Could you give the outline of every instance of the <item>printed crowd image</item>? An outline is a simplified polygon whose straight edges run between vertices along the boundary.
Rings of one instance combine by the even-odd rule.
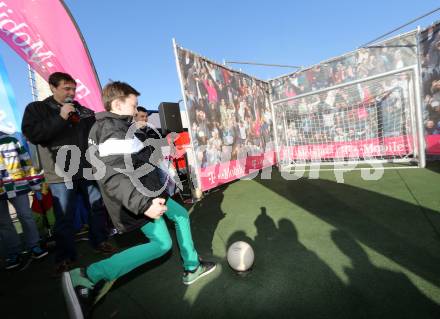
[[[440,25],[436,24],[421,33],[421,61],[423,69],[422,78],[423,91],[424,109],[424,119],[425,135],[431,135],[440,134]]]
[[[272,113],[269,105],[268,96],[269,86],[264,82],[215,64],[186,50],[179,49],[178,53],[190,126],[190,131],[199,168],[203,168],[252,155],[258,155],[264,152],[273,140],[273,128]]]
[[[417,64],[417,43],[415,33],[382,42],[379,44],[366,47],[329,61],[318,64],[310,68],[285,76],[270,81],[274,94],[273,101],[294,97],[298,95],[369,77]]]

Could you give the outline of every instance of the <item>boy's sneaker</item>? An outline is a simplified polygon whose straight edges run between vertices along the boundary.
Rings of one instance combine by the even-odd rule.
[[[6,260],[5,269],[8,270],[10,270],[19,267],[21,263],[21,260],[20,255],[16,254],[18,255],[9,256]]]
[[[183,282],[185,285],[189,285],[193,283],[199,279],[207,275],[215,270],[216,266],[217,265],[213,262],[205,261],[200,261],[199,265],[196,269],[192,271],[186,270],[184,273],[183,278]]]
[[[108,292],[111,288],[115,282],[117,280],[109,281],[104,281],[102,280],[95,285],[96,292],[96,296],[94,300],[94,305],[96,305]]]
[[[32,257],[34,259],[39,259],[45,257],[48,253],[48,251],[47,250],[43,250],[40,246],[36,246],[31,249]]]
[[[95,285],[86,277],[84,269],[80,268],[76,268],[70,271],[62,273],[62,287],[70,319],[80,319],[87,318],[93,305],[95,297]]]
[[[62,286],[70,319],[81,319],[86,318],[89,316],[94,305],[98,303],[111,288],[115,281],[106,281],[102,280],[95,284],[93,284],[87,276],[84,268],[76,268],[68,272],[64,272],[62,275]]]

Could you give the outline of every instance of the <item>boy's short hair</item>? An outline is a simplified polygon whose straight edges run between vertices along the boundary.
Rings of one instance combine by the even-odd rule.
[[[75,83],[76,85],[76,82],[71,75],[61,72],[54,72],[49,76],[48,81],[49,84],[55,87],[58,87],[61,82],[62,81],[66,82]]]
[[[114,81],[109,83],[103,88],[102,95],[105,111],[111,111],[111,105],[112,101],[119,99],[123,101],[131,94],[139,97],[140,93],[127,83],[118,81]]]

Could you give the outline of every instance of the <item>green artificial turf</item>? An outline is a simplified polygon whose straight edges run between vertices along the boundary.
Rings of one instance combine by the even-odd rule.
[[[379,181],[362,180],[360,170],[343,174],[345,183],[337,183],[333,171],[320,172],[319,179],[286,180],[274,168],[269,179],[256,178],[248,181],[238,181],[210,192],[204,199],[190,207],[190,213],[194,240],[201,257],[218,261],[218,270],[190,286],[181,284],[182,270],[177,245],[164,257],[140,268],[119,280],[95,310],[92,318],[440,318],[440,164],[434,163],[423,169],[387,170]],[[59,281],[50,277],[52,264],[49,258],[41,262],[34,262],[23,272],[2,272],[0,290],[1,318],[66,318]],[[255,250],[255,265],[246,276],[239,276],[229,268],[225,258],[227,247],[236,240],[246,240]],[[86,242],[78,242],[83,265],[103,258],[91,250]],[[145,241],[139,234],[130,234],[113,240],[121,248]]]

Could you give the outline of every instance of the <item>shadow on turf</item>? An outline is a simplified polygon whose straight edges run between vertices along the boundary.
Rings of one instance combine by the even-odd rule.
[[[293,223],[287,219],[282,219],[276,224],[265,207],[260,207],[261,211],[254,223],[256,227],[257,233],[253,241],[244,231],[238,231],[232,234],[227,241],[226,247],[239,240],[249,243],[255,251],[255,261],[251,272],[244,276],[238,276],[223,260],[220,273],[215,279],[203,287],[192,307],[192,312],[195,318],[331,318],[353,318],[355,311],[352,307],[351,298],[342,282],[326,264],[313,252],[309,250],[299,242],[297,231]]]
[[[372,265],[364,251],[356,241],[345,233],[338,231],[332,232],[332,238],[341,251],[352,260],[353,266],[344,270],[350,281],[346,285],[322,259],[299,242],[297,230],[291,220],[284,218],[275,223],[265,207],[261,207],[261,212],[254,222],[258,233],[253,241],[243,230],[233,233],[227,241],[226,247],[239,240],[249,243],[254,249],[256,258],[252,271],[245,276],[239,276],[223,261],[221,272],[214,280],[204,285],[191,309],[191,318],[352,318],[383,318],[387,317],[412,318],[437,318],[439,307],[419,291],[404,274],[379,268]]]
[[[345,184],[324,180],[301,179],[296,181],[287,181],[281,177],[279,173],[274,173],[271,180],[255,179],[261,184],[338,229],[344,231],[355,239],[440,288],[440,275],[439,234],[440,216],[439,212],[380,194]]]
[[[346,256],[350,258],[352,266],[344,268],[344,272],[348,277],[349,281],[348,288],[353,295],[357,297],[357,303],[358,312],[362,314],[366,318],[391,318],[395,317],[402,318],[440,318],[440,307],[429,299],[424,296],[404,274],[377,267],[371,263],[367,255],[360,245],[351,237],[343,231],[338,230],[334,230],[331,235],[332,239],[337,246]]]
[[[440,173],[440,156],[438,156],[435,158],[427,159],[426,168],[427,169],[434,172],[439,173]]]

